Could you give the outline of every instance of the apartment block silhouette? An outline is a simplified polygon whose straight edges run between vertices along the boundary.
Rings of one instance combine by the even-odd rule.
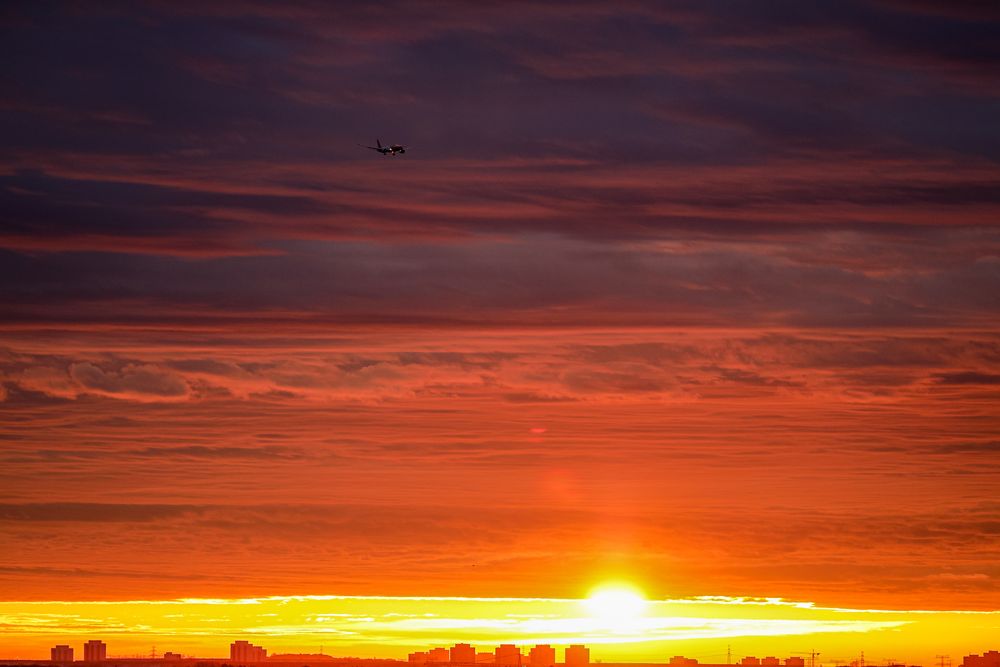
[[[588,667],[590,663],[590,650],[586,646],[580,645],[570,645],[565,650],[565,661],[566,667]]]
[[[96,662],[105,661],[107,658],[107,646],[103,641],[97,640],[89,640],[84,645],[84,662]]]
[[[473,664],[476,662],[476,649],[472,646],[466,643],[460,643],[453,646],[450,650],[450,663]]]
[[[962,667],[1000,667],[1000,651],[992,650],[979,655],[977,654],[965,656],[962,663]]]
[[[495,658],[494,662],[497,666],[512,667],[517,667],[521,665],[522,657],[520,650],[516,645],[510,644],[500,644],[495,651]]]
[[[531,667],[554,667],[556,660],[556,650],[548,644],[538,645],[529,650],[528,661]]]
[[[58,645],[50,649],[50,660],[53,662],[73,662],[74,658],[74,649],[68,645]]]
[[[238,664],[242,664],[262,662],[267,659],[267,650],[244,640],[240,640],[230,644],[230,660]]]

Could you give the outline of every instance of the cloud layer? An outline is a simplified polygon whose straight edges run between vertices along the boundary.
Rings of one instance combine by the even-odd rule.
[[[337,6],[240,2],[199,6],[154,2],[102,7],[14,4],[0,16],[0,296],[0,542],[0,599],[120,599],[308,593],[576,596],[601,577],[632,577],[657,596],[710,594],[807,598],[831,605],[985,607],[1000,591],[1000,415],[1000,170],[998,13],[984,5],[887,1],[813,3],[648,3],[503,6],[406,2]],[[412,146],[402,158],[384,158],[359,146],[379,138]]]

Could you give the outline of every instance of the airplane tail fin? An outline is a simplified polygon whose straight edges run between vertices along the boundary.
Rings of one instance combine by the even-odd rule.
[[[377,139],[377,145],[380,150],[382,147],[380,140],[381,139]]]

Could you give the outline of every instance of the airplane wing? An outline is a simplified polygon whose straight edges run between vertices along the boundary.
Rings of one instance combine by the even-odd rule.
[[[376,147],[368,146],[360,144],[357,144],[358,146],[367,148],[378,151],[381,151],[381,149]]]

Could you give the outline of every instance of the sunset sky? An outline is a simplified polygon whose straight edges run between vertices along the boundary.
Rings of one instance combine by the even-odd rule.
[[[0,13],[0,657],[46,657],[52,644],[104,637],[113,655],[160,649],[218,657],[239,637],[276,649],[397,657],[432,644],[582,641],[604,660],[696,658],[822,650],[827,664],[865,654],[923,664],[1000,647],[1000,38],[1000,5],[969,0],[582,2],[147,2],[4,2]],[[640,617],[621,627],[580,601],[606,581],[631,586],[649,601]],[[365,149],[377,139],[409,147],[395,158]]]

